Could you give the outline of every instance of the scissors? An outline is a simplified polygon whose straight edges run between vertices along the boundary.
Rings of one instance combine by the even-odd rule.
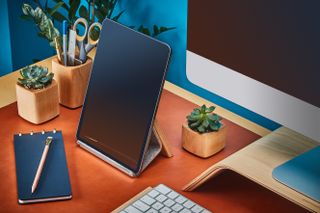
[[[76,33],[76,38],[77,44],[79,48],[80,52],[79,59],[83,62],[85,62],[87,58],[87,53],[89,52],[95,47],[99,40],[99,37],[97,40],[93,40],[90,36],[90,32],[95,28],[93,27],[98,27],[101,32],[102,26],[99,22],[95,22],[88,26],[88,23],[86,19],[82,18],[78,18],[75,22],[73,26],[73,29]],[[81,23],[84,25],[85,29],[85,31],[83,35],[82,36],[77,33],[76,29],[78,24],[79,24]],[[86,39],[87,37],[87,43],[85,44],[84,40]]]

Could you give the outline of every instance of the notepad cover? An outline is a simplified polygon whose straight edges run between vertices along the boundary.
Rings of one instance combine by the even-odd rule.
[[[51,132],[29,134],[14,135],[14,145],[16,168],[16,172],[18,191],[18,197],[19,203],[28,203],[48,201],[67,199],[70,199],[72,195],[70,182],[65,152],[63,139],[61,131],[57,131],[56,133]],[[45,144],[45,141],[48,136],[54,137],[50,146],[44,167],[42,171],[36,191],[32,194],[31,189],[36,172],[42,155]]]

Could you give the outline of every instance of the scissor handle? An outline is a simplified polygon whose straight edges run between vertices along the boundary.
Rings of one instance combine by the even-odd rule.
[[[94,46],[95,45],[98,43],[99,39],[95,40],[93,40],[90,36],[91,29],[92,31],[95,26],[99,28],[99,29],[101,33],[102,25],[98,22],[96,22],[92,24],[91,25],[88,30],[88,44],[90,44]]]
[[[76,40],[81,42],[82,41],[85,39],[87,33],[88,27],[88,23],[86,19],[82,18],[79,18],[74,22],[73,29],[76,33]],[[79,23],[82,23],[84,25],[85,29],[85,31],[83,35],[81,36],[79,36],[76,30],[76,28]]]

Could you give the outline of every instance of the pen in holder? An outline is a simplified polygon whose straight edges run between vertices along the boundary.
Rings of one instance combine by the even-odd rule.
[[[59,103],[69,108],[76,108],[82,106],[84,99],[91,71],[92,59],[88,57],[85,63],[75,66],[65,66],[59,62],[58,58],[56,57],[52,59],[52,71],[54,74],[54,79],[57,81],[59,89]]]

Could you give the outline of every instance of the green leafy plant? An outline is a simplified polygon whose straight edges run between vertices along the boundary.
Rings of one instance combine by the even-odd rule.
[[[48,68],[35,65],[33,66],[28,66],[20,70],[20,72],[21,78],[18,78],[18,84],[28,89],[42,89],[51,84],[54,74],[52,73],[48,73]]]
[[[48,0],[46,0],[44,4],[41,4],[39,0],[34,0],[34,4],[36,4],[38,9],[39,10],[43,11],[47,18],[52,19],[54,24],[54,21],[63,22],[65,19],[71,27],[77,18],[82,17],[87,20],[89,25],[97,20],[100,24],[106,18],[108,18],[118,22],[120,18],[125,12],[125,10],[120,11],[118,14],[114,14],[114,10],[119,0],[86,0],[87,6],[81,4],[81,0],[53,0],[56,4],[52,7],[48,7]],[[145,27],[142,23],[139,27],[131,26],[130,27],[150,36],[155,37],[167,31],[175,29],[175,27],[169,27],[153,25],[152,28]],[[90,33],[90,37],[95,41],[99,36],[99,29],[95,28]],[[30,20],[30,18],[24,14],[20,17],[26,20]],[[39,36],[44,37],[45,34],[39,32]]]
[[[199,134],[210,132],[217,131],[221,128],[222,124],[221,122],[220,122],[222,118],[213,112],[215,109],[214,105],[208,108],[207,109],[206,105],[202,105],[201,107],[193,109],[193,110],[190,115],[186,116],[189,128],[195,131],[201,133]]]
[[[23,4],[22,6],[22,10],[25,18],[33,20],[36,25],[38,26],[39,30],[39,31],[38,35],[48,40],[50,44],[51,48],[55,46],[54,42],[54,38],[56,37],[60,37],[60,35],[59,31],[55,28],[51,19],[47,17],[47,16],[43,11],[42,9],[38,7],[34,9],[28,4]]]

